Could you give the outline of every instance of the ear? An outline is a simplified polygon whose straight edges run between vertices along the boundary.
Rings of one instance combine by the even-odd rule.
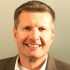
[[[17,30],[14,26],[13,30],[13,34],[15,41],[17,37]]]
[[[52,36],[51,38],[53,41],[54,37],[54,23],[52,23],[52,28],[51,26],[52,30]]]

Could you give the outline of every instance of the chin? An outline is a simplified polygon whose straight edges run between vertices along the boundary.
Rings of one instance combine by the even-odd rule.
[[[29,57],[41,58],[43,55],[40,54],[39,52],[38,54],[33,54],[33,55],[31,54],[31,55],[29,55]],[[39,54],[39,55],[38,55]]]

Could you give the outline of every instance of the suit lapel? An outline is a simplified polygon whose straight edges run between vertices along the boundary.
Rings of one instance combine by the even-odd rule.
[[[53,58],[49,55],[48,58],[47,67],[46,65],[46,70],[57,70],[55,62]]]
[[[17,56],[15,57],[13,57],[9,62],[6,68],[6,70],[14,70],[15,66],[15,64]]]
[[[46,69],[44,70],[57,70],[55,62],[53,58],[49,55],[48,57],[48,61],[46,67]],[[15,57],[13,57],[9,62],[6,68],[6,70],[14,70],[15,66],[15,64],[17,56]]]

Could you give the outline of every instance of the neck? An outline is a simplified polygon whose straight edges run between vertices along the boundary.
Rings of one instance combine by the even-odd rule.
[[[28,69],[32,70],[36,70],[41,68],[44,63],[46,59],[46,55],[42,57],[38,58],[32,57],[27,58],[21,55],[20,56],[20,65]]]

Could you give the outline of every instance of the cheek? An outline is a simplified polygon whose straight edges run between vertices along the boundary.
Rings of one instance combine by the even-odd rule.
[[[17,32],[15,37],[17,41],[18,40],[21,40],[25,38],[26,36],[24,33],[19,31],[20,32]]]
[[[50,45],[51,44],[53,40],[53,36],[52,33],[47,33],[49,34],[44,34],[42,37],[43,42],[47,45]]]
[[[49,34],[45,34],[47,33],[44,34],[41,36],[45,42],[49,39],[50,39],[50,38]]]
[[[43,47],[44,51],[44,52],[48,52],[52,43],[52,39],[50,38],[53,36],[50,35],[48,36],[44,36],[43,41],[44,39],[44,49]]]
[[[26,41],[28,37],[28,34],[24,35],[26,34],[23,34],[19,33],[18,35],[17,33],[16,41],[18,46],[23,46],[23,45]]]

